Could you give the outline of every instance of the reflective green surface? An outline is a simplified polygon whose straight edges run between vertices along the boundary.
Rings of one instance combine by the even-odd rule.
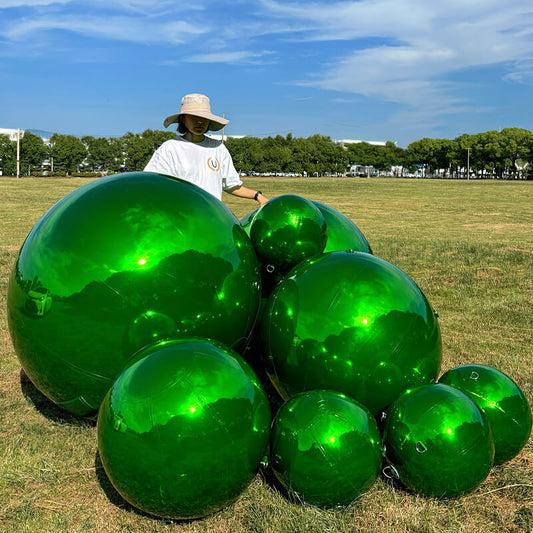
[[[255,319],[260,297],[259,265],[249,239],[237,220],[219,200],[188,182],[151,173],[137,172],[98,179],[74,191],[51,208],[33,228],[22,247],[9,283],[8,318],[13,342],[23,368],[38,389],[63,408],[78,414],[86,414],[96,409],[113,381],[134,351],[167,336],[199,335],[216,339],[236,348],[248,335]]]
[[[271,467],[282,484],[296,499],[321,507],[339,508],[347,505],[371,487],[379,474],[382,460],[381,436],[374,418],[366,408],[342,394],[331,391],[320,390],[301,393],[292,398],[280,408],[274,420],[271,438]]]
[[[267,298],[271,293],[274,288],[281,280],[287,272],[284,268],[280,268],[275,265],[261,263],[261,292],[263,298]],[[241,219],[241,225],[249,236],[250,226],[253,218],[260,209],[256,209]]]
[[[254,217],[257,213],[259,210],[259,208],[257,208],[250,212],[242,218],[241,217],[240,223],[243,228],[246,232],[249,235],[251,223]]]
[[[348,250],[372,253],[371,247],[364,236],[355,224],[347,217],[337,210],[325,204],[312,200],[311,202],[320,210],[326,222],[327,236],[326,245],[323,252],[342,251]],[[281,280],[287,272],[285,268],[278,265],[270,264],[262,264],[261,270],[262,292],[263,297],[268,297],[271,293],[273,289]],[[252,221],[260,209],[256,209],[246,215],[241,220],[241,224],[249,236]]]
[[[500,371],[488,366],[471,364],[449,370],[440,378],[438,382],[449,385],[466,393],[484,412],[491,426],[494,438],[495,452],[494,462],[497,464],[502,463],[516,456],[528,440],[532,426],[532,418],[531,411],[526,398],[516,383],[509,377]]]
[[[317,201],[312,200],[313,204],[318,207],[325,219],[327,228],[327,238],[326,245],[323,252],[340,251],[350,250],[371,253],[373,252],[366,238],[356,225],[344,214],[330,206]],[[244,229],[249,234],[252,221],[259,209],[256,209],[243,217],[240,222]]]
[[[201,339],[162,342],[137,355],[138,360],[122,373],[105,398],[99,413],[97,430],[99,451],[106,473],[119,493],[134,506],[148,513],[163,517],[184,519],[205,516],[234,501],[253,478],[266,451],[270,427],[270,413],[267,398],[255,374],[241,357],[217,343],[210,343]]]
[[[301,391],[315,389],[331,389],[340,391],[359,401],[375,414],[387,406],[408,387],[424,384],[436,379],[439,371],[441,358],[441,339],[436,317],[427,300],[415,283],[402,271],[384,260],[366,253],[333,252],[312,258],[299,264],[277,286],[271,296],[261,322],[262,342],[270,377],[284,398]]]
[[[310,200],[294,195],[281,195],[270,200],[260,208],[253,218],[250,224],[249,235],[255,250],[260,260],[267,265],[273,265],[280,269],[288,269],[304,259],[322,251],[325,247],[327,236],[326,222],[321,212]]]
[[[391,405],[387,412],[384,430],[384,440],[387,459],[397,472],[401,481],[414,492],[430,496],[450,498],[462,495],[475,489],[487,476],[493,464],[494,446],[490,427],[483,413],[467,395],[458,390],[443,384],[431,384],[407,391]]]
[[[327,228],[327,241],[324,252],[341,251],[350,250],[362,252],[372,253],[371,247],[363,234],[355,224],[350,219],[340,212],[332,207],[317,201],[312,201],[320,210],[326,220]]]

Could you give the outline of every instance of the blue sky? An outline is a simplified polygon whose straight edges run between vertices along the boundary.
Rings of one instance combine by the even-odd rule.
[[[133,0],[0,0],[0,127],[44,130],[79,135],[111,136],[162,128],[163,118],[177,111],[182,94],[199,91],[210,96],[213,112],[231,119],[226,134],[264,136],[290,133],[304,137],[317,133],[337,139],[393,140],[403,147],[422,137],[443,138],[507,127],[532,128],[533,54],[533,3],[529,0],[393,0],[325,1],[197,0],[193,2]]]

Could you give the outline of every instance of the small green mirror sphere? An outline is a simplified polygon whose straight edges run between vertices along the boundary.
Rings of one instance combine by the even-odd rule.
[[[98,179],[75,190],[56,204],[38,221],[24,242],[9,282],[8,299],[8,320],[14,347],[26,373],[39,390],[64,409],[83,416],[97,409],[105,394],[133,352],[164,337],[193,335],[212,338],[236,348],[247,338],[254,323],[260,300],[260,281],[259,264],[251,243],[238,221],[218,199],[190,183],[153,173],[135,172]]]
[[[362,403],[374,414],[385,408],[407,388],[435,381],[439,371],[441,359],[441,338],[436,316],[420,289],[404,272],[386,261],[367,253],[355,252],[333,252],[313,257],[297,265],[274,289],[261,319],[261,344],[270,378],[282,396],[286,399],[298,392],[316,389],[330,389],[339,391]]]
[[[462,366],[449,370],[439,379],[439,383],[446,384],[460,390],[469,396],[485,414],[493,432],[495,451],[494,463],[499,464],[512,458],[518,454],[528,440],[532,426],[532,416],[530,407],[523,392],[513,380],[502,372],[494,368],[482,365],[473,364]]]
[[[249,235],[255,250],[259,258],[264,264],[273,265],[282,269],[287,269],[308,257],[321,252],[325,247],[327,236],[326,222],[321,212],[311,201],[296,195],[281,195],[270,200],[260,208],[251,221]]]
[[[327,241],[323,252],[342,251],[349,250],[369,253],[373,252],[366,238],[356,225],[347,217],[339,211],[330,206],[317,201],[312,202],[318,207],[326,220],[327,230]]]
[[[312,202],[321,212],[325,219],[327,228],[327,236],[326,245],[323,252],[342,251],[348,250],[372,253],[372,250],[366,238],[356,225],[344,214],[330,206],[317,201],[312,200]],[[243,217],[240,222],[244,229],[249,234],[252,221],[259,209],[256,209]]]
[[[381,469],[382,457],[381,436],[375,419],[365,407],[341,393],[322,390],[297,394],[282,406],[275,417],[272,428],[270,451],[270,464],[276,476],[289,493],[299,500],[321,507],[332,508],[342,508],[367,491],[377,478]]]
[[[485,415],[467,395],[458,390],[443,384],[432,384],[405,391],[387,410],[384,428],[384,440],[387,459],[397,473],[401,482],[416,493],[442,498],[453,498],[472,491],[482,483],[489,473],[493,463],[494,447],[491,429]]]
[[[256,375],[240,356],[218,343],[200,339],[183,339],[160,342],[136,355],[137,360],[120,375],[104,399],[99,413],[97,428],[99,453],[107,475],[119,493],[129,502],[142,511],[162,517],[182,519],[203,517],[233,502],[253,479],[267,448],[270,428],[270,412],[266,396]]]

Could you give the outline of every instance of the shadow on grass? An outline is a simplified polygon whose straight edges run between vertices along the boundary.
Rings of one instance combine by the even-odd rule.
[[[118,491],[117,491],[108,477],[103,466],[99,452],[95,453],[95,470],[97,480],[102,490],[111,504],[124,511],[134,513],[139,516],[159,521],[166,524],[172,524],[187,525],[195,522],[199,519],[172,519],[162,517],[148,513],[134,506],[124,499]]]
[[[98,483],[109,501],[111,503],[120,509],[138,514],[145,517],[158,518],[146,513],[135,507],[125,500],[115,488],[108,477],[103,466],[99,452],[95,453],[95,470]]]
[[[299,505],[303,503],[301,499],[295,494],[286,489],[284,485],[279,481],[269,463],[269,460],[262,462],[259,472],[259,475],[265,485],[278,494],[289,503]]]
[[[20,371],[20,385],[22,393],[26,400],[30,402],[40,414],[52,421],[64,425],[68,425],[82,427],[94,427],[96,424],[96,417],[80,417],[65,411],[60,408],[37,389],[26,374],[22,368]]]
[[[349,503],[338,507],[332,506],[317,506],[306,501],[297,493],[292,491],[284,486],[276,476],[270,465],[262,464],[259,474],[264,483],[277,493],[290,504],[312,508],[322,511],[341,512],[341,513],[354,506],[361,506],[361,499],[367,493],[370,488],[360,494]],[[416,495],[414,492],[410,491],[393,475],[382,468],[382,469],[375,482],[379,480],[394,492]]]

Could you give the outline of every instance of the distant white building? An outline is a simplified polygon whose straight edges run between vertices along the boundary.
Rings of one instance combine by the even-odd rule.
[[[342,139],[340,140],[335,140],[333,141],[335,145],[339,145],[344,146],[348,144],[352,144],[365,143],[372,145],[379,146],[386,146],[387,142],[388,141],[374,141],[356,140],[346,139]],[[394,141],[395,146],[398,143]]]
[[[209,137],[219,141],[223,141],[226,139],[231,138],[240,139],[245,137],[247,136],[241,135],[225,135],[217,133],[208,132],[207,135]]]
[[[25,130],[11,129],[4,128],[0,128],[0,135],[5,134],[3,135],[8,135],[11,141],[16,141],[18,136],[19,134],[21,139],[24,136]]]

